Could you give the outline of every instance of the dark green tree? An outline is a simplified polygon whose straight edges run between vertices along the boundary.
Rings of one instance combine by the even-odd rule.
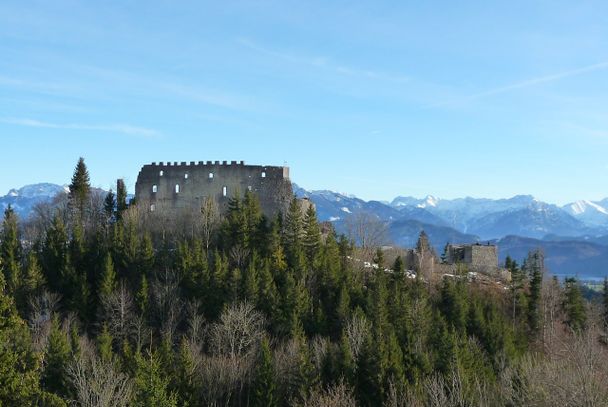
[[[123,179],[117,179],[116,206],[116,214],[117,220],[122,220],[124,211],[128,208],[127,199],[127,192],[125,184]]]
[[[89,204],[89,200],[91,188],[90,183],[90,177],[85,163],[84,158],[80,157],[76,166],[69,188],[69,202],[70,206],[77,216],[77,221],[84,221],[86,210]]]
[[[528,274],[530,282],[529,287],[528,307],[527,311],[528,329],[533,338],[539,333],[540,327],[540,323],[541,311],[540,307],[544,265],[544,257],[540,249],[529,253],[524,267]]]
[[[140,407],[147,407],[151,406],[160,407],[177,407],[177,396],[169,390],[169,380],[162,371],[161,364],[158,356],[155,352],[151,352],[146,357],[140,354],[136,354],[135,390],[135,396],[133,402],[133,406]]]
[[[115,290],[117,285],[115,268],[110,253],[107,253],[105,258],[103,270],[100,281],[98,290],[99,298],[101,299],[106,298]]]
[[[72,390],[68,379],[67,368],[71,360],[72,351],[67,334],[61,329],[58,317],[54,315],[51,325],[45,359],[45,365],[42,377],[42,384],[44,389],[65,398],[72,396]]]
[[[112,190],[111,188],[108,193],[106,195],[104,202],[104,212],[106,216],[108,219],[112,219],[115,209],[115,195]]]
[[[254,380],[252,385],[251,396],[251,407],[270,407],[278,405],[278,404],[275,392],[275,376],[272,353],[268,339],[264,338],[261,342],[258,356],[256,364],[256,371]]]
[[[10,205],[5,211],[0,236],[0,269],[3,275],[8,293],[14,295],[17,291],[22,283],[20,264],[21,258],[21,247],[18,230],[17,217]]]
[[[605,277],[603,287],[603,319],[604,325],[607,329],[608,327],[608,277]]]
[[[38,385],[39,381],[39,358],[32,349],[28,326],[18,315],[14,302],[10,296],[5,293],[5,284],[2,274],[0,274],[0,406],[25,406],[36,405],[36,402],[42,395]]]
[[[321,233],[314,206],[310,204],[306,211],[303,222],[304,233],[303,238],[303,246],[309,266],[315,266],[315,258],[318,256],[321,245]]]
[[[585,300],[582,295],[579,283],[576,278],[569,277],[564,280],[564,293],[563,308],[566,315],[566,323],[572,330],[578,333],[585,329],[587,321],[587,316],[586,311]]]

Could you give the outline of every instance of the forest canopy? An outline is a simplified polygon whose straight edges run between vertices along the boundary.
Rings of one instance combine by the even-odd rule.
[[[32,219],[20,221],[10,207],[5,211],[0,234],[0,406],[16,406],[355,406],[431,406],[608,405],[608,360],[605,347],[608,318],[608,281],[601,302],[587,302],[575,277],[561,282],[547,275],[540,252],[533,252],[520,263],[508,257],[506,264],[513,278],[507,287],[482,286],[459,276],[431,281],[407,273],[400,258],[386,265],[380,247],[372,252],[378,268],[363,268],[357,259],[370,255],[369,248],[357,247],[350,238],[320,226],[313,206],[304,211],[295,197],[286,212],[269,219],[262,214],[257,196],[251,192],[232,198],[224,214],[212,200],[172,221],[128,203],[125,183],[118,179],[116,195],[92,189],[84,159],[78,160],[67,195],[38,208]]]

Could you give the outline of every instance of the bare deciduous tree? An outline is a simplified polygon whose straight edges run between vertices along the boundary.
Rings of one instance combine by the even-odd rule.
[[[302,404],[303,407],[353,407],[357,406],[357,402],[353,390],[342,381],[337,384],[325,389],[314,389],[308,397],[304,401]]]
[[[353,315],[347,322],[345,326],[345,330],[347,337],[352,357],[355,362],[357,362],[364,342],[366,337],[370,331],[371,325],[369,321],[363,316]]]
[[[120,343],[130,336],[134,321],[134,304],[132,296],[129,290],[123,282],[117,289],[106,297],[102,299],[102,311],[112,336]]]
[[[601,406],[608,405],[608,350],[597,341],[599,333],[594,327],[579,335],[570,335],[566,338],[554,343],[547,356],[528,356],[515,368],[507,369],[503,375],[502,389],[505,400],[514,405],[531,405],[544,407],[555,406],[571,407],[578,406]]]
[[[243,302],[232,305],[223,311],[218,322],[211,327],[211,346],[214,353],[221,355],[226,355],[232,358],[250,353],[256,349],[256,346],[264,336],[265,319],[261,313],[255,310],[253,305],[247,302]]]
[[[376,248],[380,247],[388,242],[388,228],[387,223],[381,220],[375,215],[365,212],[359,212],[349,216],[346,220],[346,225],[349,238],[355,242],[362,250],[362,256],[365,261],[370,261]]]
[[[58,306],[61,299],[61,295],[44,290],[37,296],[30,299],[30,310],[29,323],[32,334],[32,341],[36,350],[41,350],[45,348],[49,333],[52,315],[58,310]]]
[[[93,345],[87,346],[86,343],[81,343],[82,352],[73,361],[67,368],[67,373],[76,393],[76,404],[83,407],[119,407],[128,406],[132,396],[133,386],[132,379],[127,375],[119,371],[111,361],[103,362],[94,354]]]

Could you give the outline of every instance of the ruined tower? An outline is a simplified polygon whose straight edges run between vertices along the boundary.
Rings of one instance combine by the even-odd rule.
[[[213,161],[188,162],[163,162],[144,165],[138,175],[135,191],[138,204],[152,212],[161,212],[168,215],[176,214],[181,210],[200,208],[204,198],[214,199],[222,211],[226,209],[229,199],[238,195],[242,198],[246,190],[254,192],[259,199],[263,213],[270,218],[280,211],[284,211],[293,194],[289,175],[289,167],[275,166],[245,165],[243,161]]]

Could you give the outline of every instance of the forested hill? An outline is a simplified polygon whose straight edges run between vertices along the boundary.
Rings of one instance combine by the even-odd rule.
[[[118,182],[116,192],[100,197],[91,190],[87,168],[82,158],[78,163],[65,199],[40,210],[30,221],[20,224],[11,208],[5,210],[0,237],[0,406],[85,406],[421,406],[606,405],[608,401],[608,362],[605,346],[604,306],[587,304],[575,279],[543,281],[542,253],[531,253],[523,266],[508,259],[514,282],[507,290],[477,285],[458,275],[442,279],[407,279],[401,258],[385,259],[383,250],[363,250],[344,237],[320,228],[314,208],[303,211],[295,198],[284,216],[266,220],[253,193],[231,200],[227,213],[220,215],[212,201],[205,202],[203,210],[170,222],[128,203],[124,183]],[[351,260],[369,256],[380,268],[364,269]]]

